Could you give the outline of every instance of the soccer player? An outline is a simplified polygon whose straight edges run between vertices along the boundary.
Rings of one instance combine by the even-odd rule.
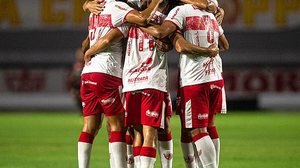
[[[161,106],[165,106],[166,102],[162,101],[164,99],[156,100],[154,99],[158,97],[164,97],[158,94],[165,94],[167,89],[167,71],[166,54],[157,50],[156,46],[156,42],[154,38],[148,34],[143,32],[140,27],[132,26],[130,30],[128,42],[123,74],[123,83],[124,87],[123,90],[126,95],[126,113],[127,111],[126,119],[127,125],[134,125],[135,127],[134,149],[135,163],[138,167],[142,167],[147,164],[153,166],[153,162],[155,161],[155,137],[158,133],[158,149],[165,146],[171,149],[160,152],[162,163],[162,167],[172,167],[172,153],[167,151],[172,151],[171,144],[172,144],[170,131],[164,131],[165,135],[160,132],[156,132],[158,127],[164,128],[161,122],[168,122],[170,121],[159,118],[165,116],[160,114],[165,112]],[[157,13],[156,22],[151,24],[157,24],[165,18],[164,13]],[[143,125],[142,132],[138,128],[139,123]],[[149,150],[148,157],[145,153],[146,149]],[[166,9],[161,9],[161,11],[166,11]],[[142,4],[135,6],[143,6]],[[136,1],[142,3],[142,1]],[[164,139],[167,142],[163,142]]]
[[[161,128],[158,138],[158,148],[161,155],[161,157],[162,167],[166,168],[168,167],[172,167],[173,146],[172,141],[171,131],[170,129],[162,130]],[[129,4],[136,9],[141,10],[145,7],[147,7],[149,4],[146,0],[143,5],[141,2],[140,4],[136,1],[128,1]],[[165,96],[167,107],[166,105],[167,112],[166,116],[169,118],[172,115],[171,101],[169,95]],[[165,16],[161,13],[160,12],[156,12],[152,20],[151,21],[156,24],[162,22]],[[152,41],[153,47],[148,53],[150,53],[154,52],[155,53],[159,51],[155,50],[152,49],[157,47],[155,47],[155,43],[156,42]],[[143,40],[145,34],[143,33],[139,33],[138,37],[142,40]],[[133,26],[130,31],[135,31],[137,30],[137,26]],[[130,142],[130,137],[128,134],[125,139]],[[136,45],[132,45],[133,49],[139,47]],[[147,52],[147,48],[146,51],[139,51],[138,49],[138,52],[145,53]],[[164,3],[164,4],[160,6],[167,6],[167,3]],[[139,162],[138,159],[137,161],[136,159],[136,166]],[[136,137],[134,143],[138,142]],[[166,123],[169,123],[169,119],[167,120],[166,119]],[[131,163],[129,158],[127,162]],[[134,151],[137,151],[136,148],[135,146]],[[141,9],[141,6],[145,6],[143,7]],[[164,79],[167,81],[167,78]],[[134,152],[135,154],[138,152]],[[96,5],[98,4],[93,4]]]
[[[160,4],[160,0],[153,0],[149,7],[143,11],[139,12],[130,7],[125,3],[112,0],[107,0],[105,8],[100,15],[91,14],[89,20],[89,39],[90,47],[85,54],[85,65],[82,72],[81,83],[81,95],[83,107],[84,125],[78,141],[78,159],[80,168],[84,168],[89,167],[89,162],[93,141],[101,125],[102,120],[102,116],[104,113],[111,129],[109,140],[109,146],[114,163],[110,167],[126,167],[126,164],[124,152],[126,152],[124,128],[123,124],[124,120],[124,110],[120,95],[120,89],[122,84],[121,79],[122,70],[121,69],[121,63],[122,49],[120,40],[128,34],[128,28],[122,24],[125,22],[132,23],[141,25],[145,25],[153,10]],[[98,49],[99,43],[104,44],[102,48]],[[108,39],[100,38],[107,34]],[[102,52],[96,52],[100,50]],[[92,57],[95,53],[96,55]]]
[[[213,123],[215,113],[225,112],[224,89],[224,84],[222,74],[222,62],[220,56],[211,57],[208,55],[198,55],[193,52],[187,51],[178,42],[177,49],[181,52],[180,61],[181,113],[181,119],[183,128],[187,128],[191,129],[191,133],[199,155],[199,159],[201,167],[217,167],[217,163],[216,148],[209,133],[214,134],[217,138],[217,132]],[[175,8],[170,12],[164,23],[160,26],[153,26],[143,30],[159,38],[163,38],[178,29],[184,32],[184,38],[190,42],[198,46],[207,47],[214,44],[218,44],[218,40],[220,40],[220,44],[224,49],[228,49],[229,45],[221,26],[220,28],[214,15],[189,4],[186,4]]]
[[[75,52],[75,61],[74,61],[72,69],[69,77],[68,84],[70,88],[70,91],[78,108],[81,110],[82,110],[82,102],[80,96],[80,83],[81,73],[84,65],[83,56],[84,55],[81,49],[82,48],[77,48]]]
[[[163,168],[172,167],[173,146],[172,141],[171,130],[162,131],[159,137],[157,132],[159,128],[165,129],[166,114],[166,110],[170,105],[167,92],[167,81],[168,81],[166,53],[159,51],[156,47],[156,42],[153,37],[141,31],[141,30],[138,26],[132,25],[129,32],[129,36],[127,44],[127,48],[124,65],[123,76],[123,92],[125,92],[126,98],[126,126],[132,126],[133,124],[135,130],[134,135],[133,152],[135,163],[135,167],[153,167],[156,159],[156,139],[158,138],[158,146],[161,156],[161,163]],[[148,5],[149,1],[129,1],[127,2],[136,8],[135,9],[143,10]],[[151,21],[152,24],[157,24],[161,23],[165,16],[162,12],[162,7],[159,13],[158,10]],[[161,6],[167,6],[167,0]],[[142,125],[141,129],[138,127]],[[170,117],[171,114],[167,115]]]

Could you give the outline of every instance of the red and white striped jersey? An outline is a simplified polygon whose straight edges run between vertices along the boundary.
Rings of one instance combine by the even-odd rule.
[[[106,35],[110,31],[114,28],[116,28],[122,32],[125,38],[128,35],[129,27],[123,23],[125,23],[125,18],[128,13],[134,9],[130,7],[125,3],[113,0],[109,0],[105,5],[104,11],[103,11],[98,15],[90,14],[89,21],[89,33],[90,47],[94,45],[98,40],[100,38]],[[81,74],[95,72],[99,72],[115,76],[121,78],[122,74],[121,64],[122,52],[122,45],[120,40],[111,44],[109,48],[102,52],[96,54],[87,65],[86,64]]]
[[[124,65],[123,72],[123,92],[145,89],[154,89],[162,91],[167,93],[168,77],[168,70],[166,53],[157,50],[154,37],[144,32],[138,27],[132,26],[130,29],[128,37],[127,48]],[[165,17],[160,16],[157,22]]]
[[[169,21],[175,24],[179,30],[183,33],[185,39],[191,43],[198,46],[203,47],[208,47],[212,44],[218,44],[219,36],[223,34],[224,32],[221,26],[219,26],[214,15],[210,13],[200,9],[193,5],[187,4],[180,6],[176,7],[170,11],[165,21]],[[185,54],[181,53],[180,56],[179,67],[180,65],[180,87],[204,83],[223,79],[222,76],[222,61],[220,56],[218,55],[215,57],[211,58],[206,55],[201,55]]]

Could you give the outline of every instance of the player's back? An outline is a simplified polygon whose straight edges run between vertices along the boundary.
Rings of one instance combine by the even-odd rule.
[[[219,36],[223,33],[223,29],[219,26],[216,19],[214,15],[193,5],[187,4],[180,6],[176,7],[171,11],[166,19],[167,20],[172,22],[180,28],[186,40],[195,45],[202,47],[208,47],[213,44],[218,44]],[[207,55],[197,55],[181,53],[180,56],[180,82],[181,86],[185,86],[203,83],[222,79],[222,61],[219,55],[212,58]]]
[[[131,26],[128,37],[127,48],[124,65],[123,76],[123,90],[124,92],[136,90],[147,89],[156,89],[165,92],[167,91],[168,73],[167,68],[168,70],[166,53],[158,50],[155,42],[155,38],[149,34],[145,32],[137,26]],[[161,23],[165,16],[163,16],[160,13],[159,17],[154,17],[157,19],[151,19],[152,23],[159,24],[158,19],[162,20],[159,22]]]
[[[90,14],[89,21],[89,33],[90,47],[94,45],[99,39],[104,36],[113,29],[116,28],[122,32],[124,37],[126,37],[128,33],[128,26],[124,25],[124,19],[127,14],[133,9],[126,4],[126,3],[114,1],[115,0],[109,0],[105,6],[104,10],[98,15]],[[121,62],[122,56],[122,45],[121,41],[117,41],[110,44],[110,46],[104,51],[97,53],[91,60],[88,65],[85,66],[82,73],[99,72],[111,75],[118,77],[122,76]]]
[[[89,28],[90,46],[93,46],[98,40],[100,38],[104,36],[111,30],[115,28],[122,30],[120,31],[126,35],[127,35],[128,30],[127,26],[123,24],[124,22],[124,18],[125,18],[124,14],[126,14],[132,10],[126,3],[111,0],[106,3],[104,10],[100,13],[102,14],[96,15],[91,13],[89,19]],[[121,52],[121,45],[120,41],[112,43],[107,51],[110,52]]]

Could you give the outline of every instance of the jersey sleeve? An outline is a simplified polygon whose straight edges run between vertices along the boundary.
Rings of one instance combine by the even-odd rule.
[[[114,21],[114,25],[112,26],[116,27],[120,27],[124,22],[125,24],[125,19],[128,13],[132,11],[133,9],[134,11],[134,9],[130,7],[130,6],[123,2],[117,2],[113,4],[112,12],[115,13],[111,16],[115,17],[113,19]]]
[[[184,10],[183,12],[184,8],[182,6],[178,6],[174,8],[169,12],[169,13],[165,20],[166,21],[172,22],[172,23],[176,25],[179,30],[182,30],[184,25]]]
[[[224,34],[224,30],[220,24],[219,26],[219,36],[220,36]]]
[[[119,27],[116,28],[123,34],[124,38],[127,38],[128,36],[130,26],[127,24],[125,24]]]

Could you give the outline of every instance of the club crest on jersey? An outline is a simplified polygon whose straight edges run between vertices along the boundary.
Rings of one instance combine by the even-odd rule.
[[[134,163],[134,159],[133,156],[126,156],[126,158],[127,164],[133,165],[132,164]]]
[[[191,163],[194,161],[194,156],[193,155],[189,155],[186,157],[184,157],[185,162],[190,164]]]
[[[147,110],[146,113],[147,116],[157,118],[159,117],[159,113],[154,111]]]
[[[163,155],[165,159],[170,160],[173,158],[173,154],[170,152],[166,152],[168,153],[164,153]]]

